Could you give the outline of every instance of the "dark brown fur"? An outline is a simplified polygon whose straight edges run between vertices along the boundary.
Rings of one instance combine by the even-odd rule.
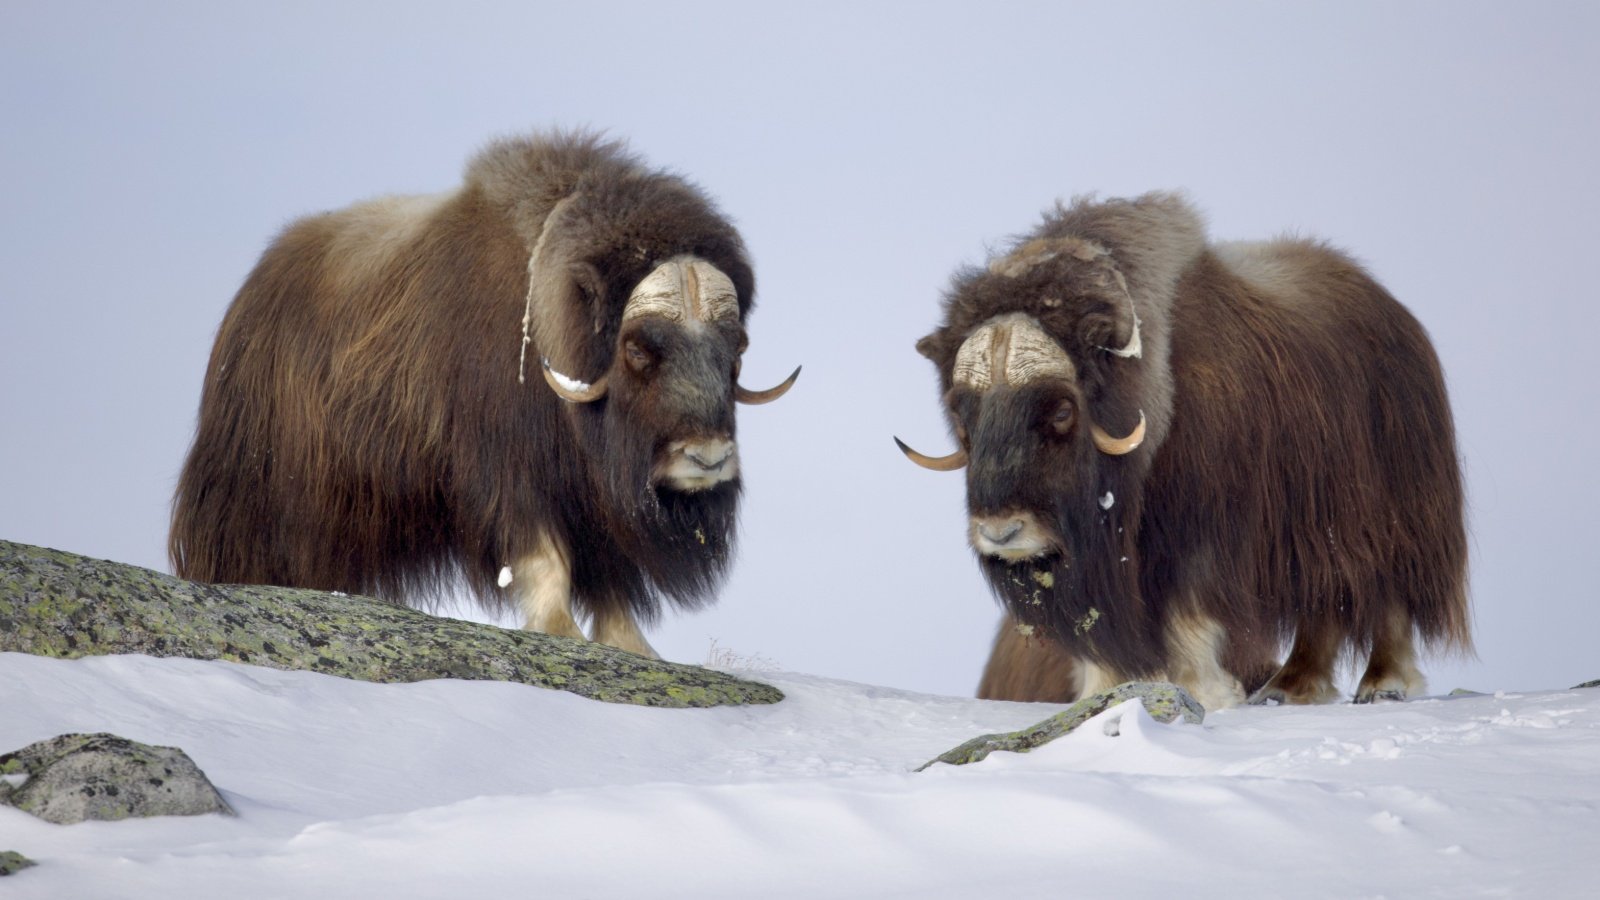
[[[985,573],[1013,616],[1051,636],[1070,652],[1131,678],[1160,674],[1168,662],[1162,635],[1174,617],[1193,610],[1220,623],[1226,635],[1220,661],[1249,687],[1286,639],[1298,637],[1285,674],[1304,667],[1323,675],[1324,659],[1307,660],[1299,645],[1371,652],[1376,644],[1408,647],[1413,625],[1429,645],[1470,650],[1462,494],[1452,421],[1440,367],[1425,332],[1412,315],[1347,257],[1319,243],[1291,240],[1218,248],[1205,244],[1198,218],[1175,196],[1158,195],[1058,208],[1008,259],[1026,259],[1040,239],[1083,238],[1111,251],[1105,259],[1056,254],[1039,263],[960,272],[945,302],[945,323],[918,346],[937,365],[951,414],[969,444],[968,508],[975,515],[1011,508],[1030,509],[1059,532],[1065,552],[1015,565],[984,557]],[[1078,365],[1077,384],[1004,388],[982,395],[951,384],[953,358],[968,332],[996,315],[1015,310],[1036,317]],[[1141,408],[1150,421],[1146,444],[1124,457],[1094,451],[1085,433],[1091,419],[1116,435],[1129,432]],[[1065,397],[1079,409],[1076,432],[1064,441],[1041,436],[1033,418]],[[1132,331],[1128,296],[1138,310],[1146,348],[1142,359],[1119,359],[1099,348],[1120,345]],[[1364,692],[1391,659],[1375,653]],[[1278,699],[1304,700],[1313,691],[1296,687]],[[1107,511],[1093,501],[1110,490],[1117,502]],[[1054,587],[1042,589],[1034,574],[1052,576]],[[1127,295],[1118,290],[1115,273],[1125,276]]]
[[[737,232],[700,191],[677,176],[649,169],[618,144],[580,134],[495,143],[468,166],[464,187],[437,201],[382,201],[296,221],[272,244],[240,290],[221,326],[205,380],[196,437],[176,492],[169,549],[177,574],[202,581],[267,583],[370,593],[391,600],[423,601],[461,578],[489,610],[508,605],[495,577],[547,528],[571,549],[573,589],[582,610],[618,608],[652,619],[662,594],[684,604],[705,602],[730,558],[739,482],[692,494],[658,490],[649,483],[653,454],[683,431],[733,431],[731,374],[743,336],[738,323],[721,325],[698,370],[673,383],[617,377],[605,401],[568,405],[541,382],[541,355],[574,377],[592,380],[609,368],[618,342],[620,313],[632,287],[660,261],[692,253],[720,268],[735,284],[742,319],[752,306],[753,275]],[[533,338],[523,384],[517,377],[530,254],[535,254]]]

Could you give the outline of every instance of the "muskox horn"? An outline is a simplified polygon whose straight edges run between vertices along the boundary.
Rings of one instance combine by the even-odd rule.
[[[786,380],[775,387],[762,391],[753,391],[736,384],[735,389],[735,399],[741,403],[753,405],[765,404],[780,398],[792,387],[802,368],[798,366]]]
[[[575,403],[588,403],[601,399],[607,393],[608,375],[604,375],[594,384],[590,385],[564,375],[554,370],[547,359],[543,359],[542,363],[544,378],[554,392],[564,400]]]
[[[1124,455],[1139,447],[1145,438],[1146,430],[1145,418],[1142,409],[1139,414],[1139,422],[1133,431],[1125,437],[1121,438],[1112,437],[1097,424],[1091,425],[1091,437],[1097,449],[1106,454],[1116,456]]]
[[[1123,348],[1105,348],[1109,353],[1122,358],[1137,358],[1142,356],[1142,345],[1140,333],[1140,323],[1136,314],[1133,319],[1133,329],[1130,339]]]
[[[895,441],[900,450],[913,462],[922,467],[936,471],[956,471],[966,466],[968,462],[968,456],[965,449],[960,449],[949,455],[942,457],[930,457],[913,450],[896,436]]]
[[[1138,358],[1142,356],[1142,344],[1140,332],[1140,320],[1134,303],[1125,281],[1120,272],[1114,272],[1116,280],[1128,298],[1132,323],[1132,333],[1126,345],[1120,349],[1107,347],[1103,349],[1116,356],[1123,358]]]

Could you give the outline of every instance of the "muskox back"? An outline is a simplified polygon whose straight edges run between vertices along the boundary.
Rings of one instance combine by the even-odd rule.
[[[566,602],[633,635],[621,645],[647,652],[630,616],[654,617],[663,596],[687,605],[706,601],[730,558],[738,491],[733,424],[734,383],[755,283],[738,233],[698,190],[677,176],[648,169],[616,144],[580,134],[498,142],[470,163],[463,188],[438,196],[385,198],[292,223],[268,248],[228,309],[209,361],[194,444],[176,491],[169,550],[178,575],[202,581],[266,583],[368,593],[396,601],[424,602],[461,578],[488,610],[520,605],[534,628],[575,634]],[[583,404],[553,390],[564,377],[540,372],[544,365],[613,385],[610,396]],[[682,459],[705,445],[720,448],[703,471]],[[646,277],[654,278],[650,306],[634,299]],[[705,476],[676,491],[686,466]]]
[[[474,240],[460,199],[395,197],[291,224],[269,248],[242,287],[220,326],[203,389],[196,437],[178,487],[170,539],[171,556],[178,575],[200,581],[279,584],[372,593],[392,599],[423,594],[456,575],[459,495],[472,487],[456,476],[450,449],[455,429],[472,426],[453,413],[477,405],[459,394],[469,386],[464,368],[475,357],[488,366],[515,367],[514,345],[484,307],[488,298],[515,292],[514,275]],[[505,455],[507,435],[478,432],[486,460]],[[418,246],[453,231],[460,235],[451,253]],[[425,255],[443,263],[418,271],[388,264]]]
[[[1463,497],[1453,425],[1441,367],[1425,331],[1412,314],[1349,258],[1318,243],[1289,241],[1225,245],[1196,261],[1180,286],[1173,314],[1172,372],[1183,408],[1152,468],[1146,496],[1163,514],[1146,516],[1149,546],[1159,553],[1193,544],[1184,534],[1214,534],[1209,584],[1249,586],[1231,605],[1268,607],[1282,637],[1307,628],[1342,628],[1359,652],[1369,652],[1393,610],[1405,609],[1426,641],[1460,649],[1470,645],[1465,586],[1467,554]],[[1181,566],[1150,568],[1148,588],[1165,594],[1196,575]],[[1244,524],[1254,531],[1227,551],[1226,535],[1215,534],[1220,522]]]

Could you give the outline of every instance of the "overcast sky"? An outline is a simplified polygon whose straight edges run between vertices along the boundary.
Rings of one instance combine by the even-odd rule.
[[[804,363],[802,380],[784,401],[739,414],[746,489],[740,558],[715,610],[670,616],[650,639],[667,658],[703,662],[711,642],[798,671],[937,693],[971,693],[999,615],[964,541],[963,478],[914,468],[894,450],[892,433],[936,455],[950,449],[931,367],[911,346],[934,325],[949,274],[1031,226],[1056,198],[1186,189],[1219,239],[1314,234],[1354,253],[1432,332],[1449,382],[1469,490],[1478,660],[1425,663],[1434,690],[1562,687],[1600,675],[1596,587],[1598,306],[1591,277],[1600,226],[1600,3],[645,3],[90,3],[7,0],[0,21],[0,537],[163,569],[170,496],[189,443],[210,342],[234,291],[273,235],[293,218],[380,194],[448,190],[487,139],[553,126],[596,126],[701,184],[737,222],[753,254],[759,290],[744,381],[763,387]]]

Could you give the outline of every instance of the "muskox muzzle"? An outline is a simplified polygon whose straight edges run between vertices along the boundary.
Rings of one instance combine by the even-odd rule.
[[[1018,561],[1043,556],[1058,550],[1060,545],[1051,537],[1050,532],[1041,526],[1033,513],[1019,511],[998,515],[973,515],[969,521],[969,540],[974,550],[981,554],[1009,561]]]

